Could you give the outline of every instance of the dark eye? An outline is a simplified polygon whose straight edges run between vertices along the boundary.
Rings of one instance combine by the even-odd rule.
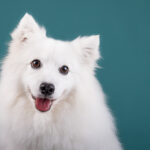
[[[41,63],[40,60],[36,59],[32,61],[31,64],[32,68],[37,69],[41,67]]]
[[[63,66],[59,68],[59,72],[64,75],[67,75],[69,71],[69,70],[68,66],[64,65]]]

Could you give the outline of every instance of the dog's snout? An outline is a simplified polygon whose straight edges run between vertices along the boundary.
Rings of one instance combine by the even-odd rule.
[[[53,84],[49,83],[42,83],[40,86],[40,90],[43,95],[48,96],[52,95],[53,94],[55,90],[55,86]]]

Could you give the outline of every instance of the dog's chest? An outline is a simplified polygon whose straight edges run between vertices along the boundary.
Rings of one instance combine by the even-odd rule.
[[[42,117],[43,118],[38,117],[37,119],[36,117],[32,120],[27,120],[23,122],[23,121],[15,125],[14,122],[10,129],[9,133],[11,133],[11,137],[10,140],[11,140],[15,143],[15,147],[14,149],[19,147],[19,149],[26,150],[57,150],[59,149],[64,150],[69,149],[73,149],[73,146],[76,141],[76,135],[75,133],[70,126],[70,123],[62,122],[64,121],[58,122],[53,122],[52,120]],[[17,126],[16,131],[12,130],[14,127],[15,126]]]

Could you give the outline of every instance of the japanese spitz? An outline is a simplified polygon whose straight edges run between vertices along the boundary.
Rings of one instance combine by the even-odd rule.
[[[100,40],[98,35],[79,37],[72,41],[62,41],[47,37],[45,29],[37,24],[31,15],[25,14],[16,28],[11,35],[12,39],[9,45],[9,49],[8,54],[3,63],[2,68],[0,86],[0,149],[3,150],[122,150],[121,145],[116,135],[116,131],[113,118],[105,102],[105,96],[100,85],[95,77],[94,71],[96,67],[96,61],[100,58],[99,49]]]

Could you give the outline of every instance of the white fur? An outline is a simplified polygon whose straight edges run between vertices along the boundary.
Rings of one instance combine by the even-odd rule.
[[[46,33],[45,29],[39,26],[30,14],[26,14],[21,20],[19,24],[12,34],[12,40],[9,46],[9,52],[3,63],[0,84],[0,149],[5,150],[122,150],[121,145],[117,138],[113,118],[105,102],[105,97],[101,87],[94,75],[94,70],[96,66],[96,62],[100,56],[99,51],[99,36],[80,37],[70,42],[57,40],[46,37]],[[31,97],[31,93],[37,97],[39,93],[39,85],[43,82],[52,82],[55,86],[56,90],[53,96],[56,100],[51,109],[47,112],[40,112],[35,108],[34,101]],[[31,68],[30,62],[34,59],[40,59],[42,63],[42,67],[37,70]],[[58,72],[59,68],[63,65],[69,65],[70,70],[68,75],[63,75]]]

